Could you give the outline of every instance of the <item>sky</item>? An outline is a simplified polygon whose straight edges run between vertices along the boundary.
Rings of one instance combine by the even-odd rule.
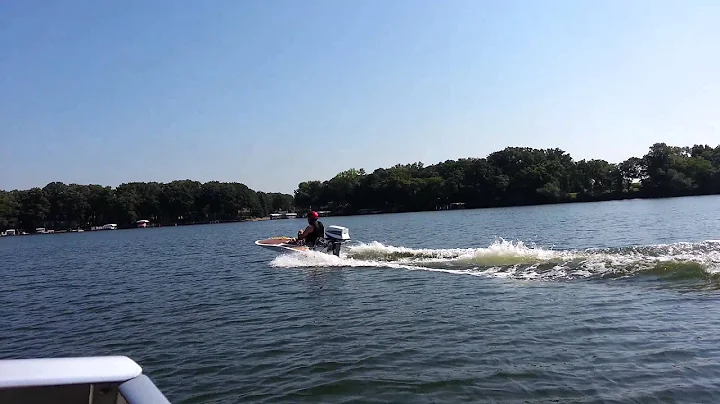
[[[27,0],[0,4],[0,190],[25,189],[55,181],[116,186],[131,181],[213,180],[241,182],[258,191],[293,193],[300,181],[329,179],[347,168],[373,169],[420,161],[427,165],[450,159],[484,156],[509,146],[564,149],[577,160],[599,158],[614,162],[645,154],[655,141],[681,146],[720,143],[720,2],[645,0],[624,1],[428,0],[299,1],[293,0],[128,1],[120,2]]]

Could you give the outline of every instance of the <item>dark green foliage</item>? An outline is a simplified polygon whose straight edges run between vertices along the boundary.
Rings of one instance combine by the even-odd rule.
[[[255,192],[243,184],[212,182],[203,184],[197,181],[183,180],[165,184],[154,182],[145,183],[139,182],[122,184],[115,189],[98,185],[82,185],[53,182],[42,188],[10,192],[0,191],[0,230],[15,228],[32,231],[37,227],[46,227],[52,229],[71,229],[81,227],[99,226],[109,223],[116,223],[123,227],[132,226],[138,219],[146,219],[155,224],[170,224],[201,223],[213,221],[229,221],[252,217],[262,217],[273,211],[293,209],[293,196],[285,194]]]
[[[451,160],[429,166],[417,163],[377,169],[371,173],[353,169],[342,172],[327,181],[309,181],[300,183],[294,197],[286,194],[257,192],[240,183],[200,182],[187,180],[164,183],[126,183],[114,189],[97,185],[82,185],[53,182],[42,188],[10,192],[0,191],[0,229],[17,228],[31,231],[37,227],[63,229],[115,223],[130,227],[137,219],[147,219],[154,223],[166,224],[237,220],[249,217],[262,217],[279,210],[288,211],[294,207],[348,213],[379,211],[390,212],[432,210],[460,201],[468,207],[511,206],[565,202],[712,194],[720,194],[720,146],[697,145],[683,148],[657,143],[641,158],[633,157],[615,165],[603,160],[575,161],[561,149],[538,149],[511,147],[482,158]]]
[[[327,181],[301,182],[295,192],[295,205],[300,208],[327,209],[340,212],[355,213],[366,211],[384,211],[388,212],[430,210],[444,207],[455,202],[463,202],[468,207],[512,206],[577,201],[592,201],[641,197],[663,197],[720,193],[720,146],[714,148],[704,145],[696,145],[690,148],[671,147],[662,142],[652,146],[647,154],[641,158],[632,157],[618,164],[613,164],[603,160],[574,161],[569,154],[559,149],[538,149],[511,147],[491,154],[485,158],[450,160],[426,167],[421,163],[399,165],[386,169],[380,168],[369,174],[361,170],[348,170]]]
[[[17,227],[18,223],[19,204],[16,198],[18,195],[3,191],[0,191],[0,229],[13,228]]]

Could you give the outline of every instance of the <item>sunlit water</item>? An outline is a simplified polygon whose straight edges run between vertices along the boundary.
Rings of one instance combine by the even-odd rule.
[[[355,241],[338,257],[320,254],[282,255],[253,245],[254,240],[276,235],[294,235],[305,223],[303,219],[7,238],[0,239],[0,358],[21,357],[120,354],[134,358],[174,403],[249,402],[657,402],[720,402],[720,240],[720,210],[720,196],[483,210],[324,218],[324,223],[348,226]]]

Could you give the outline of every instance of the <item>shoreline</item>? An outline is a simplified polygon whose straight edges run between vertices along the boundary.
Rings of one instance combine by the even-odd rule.
[[[91,230],[90,227],[84,228],[78,228],[83,231],[77,231],[77,229],[67,230],[63,230],[47,229],[51,232],[41,233],[29,233],[25,234],[19,233],[12,235],[4,235],[1,237],[33,236],[62,234],[79,233],[91,233],[122,230],[134,230],[160,228],[171,227],[190,226],[201,225],[220,224],[233,223],[250,222],[267,221],[271,219],[268,215],[267,217],[249,218],[245,219],[231,220],[198,221],[187,223],[157,224],[144,227],[136,227],[132,226],[124,227],[119,227],[116,229],[105,229]]]
[[[627,197],[589,200],[580,199],[543,203],[509,205],[489,206],[473,206],[454,209],[412,210],[373,210],[365,212],[330,212],[325,217],[356,216],[410,213],[444,212],[458,210],[475,210],[516,208],[537,206],[558,205],[581,203],[591,203],[640,200],[657,200],[681,198],[718,196],[719,194],[683,195],[658,197],[654,196],[629,194],[625,196]],[[219,224],[251,222],[271,221],[270,216],[258,217],[230,220],[198,221],[186,223],[161,224],[144,227],[119,227],[114,230],[124,230],[147,229],[169,227],[189,226]],[[32,236],[43,235],[97,232],[114,231],[112,230],[95,230],[83,229],[81,232],[70,230],[55,230],[50,233],[35,233],[8,235],[2,237]],[[279,220],[294,220],[292,219],[276,219]]]
[[[499,209],[555,205],[562,205],[580,203],[595,203],[621,201],[644,200],[658,200],[695,197],[707,197],[720,195],[712,193],[704,194],[675,195],[669,196],[652,196],[645,194],[641,195],[638,193],[629,193],[619,197],[615,196],[606,198],[585,198],[569,199],[550,202],[519,204],[501,204],[489,206],[468,206],[452,209],[430,209],[408,210],[400,209],[396,210],[368,209],[368,212],[332,212],[327,216],[358,216],[382,214],[405,213],[436,212],[440,212],[458,210]]]

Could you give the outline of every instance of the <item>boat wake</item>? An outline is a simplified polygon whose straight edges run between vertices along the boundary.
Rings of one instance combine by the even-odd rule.
[[[348,245],[340,257],[321,253],[280,255],[270,263],[276,267],[370,267],[430,270],[461,274],[533,280],[556,280],[622,278],[645,276],[673,280],[707,279],[720,281],[720,240],[711,240],[698,243],[684,243],[616,248],[576,250],[559,250],[547,249],[499,239],[486,248],[450,249],[418,249],[390,246],[377,242]]]

